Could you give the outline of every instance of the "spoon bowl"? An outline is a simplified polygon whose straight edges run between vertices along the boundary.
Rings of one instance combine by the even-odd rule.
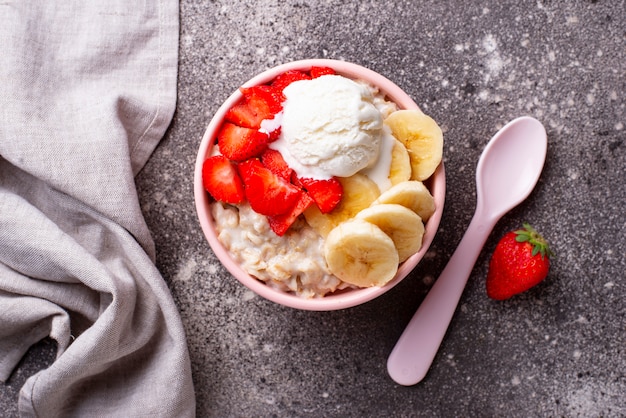
[[[486,146],[479,160],[476,173],[477,195],[477,201],[493,215],[498,215],[499,218],[526,198],[532,191],[542,170],[547,149],[547,143],[545,130],[542,124],[534,118],[528,117],[521,117],[510,122],[498,132]]]
[[[470,274],[484,244],[495,224],[503,215],[523,201],[530,194],[538,180],[544,164],[547,150],[547,136],[542,123],[530,117],[520,117],[508,123],[490,140],[480,157],[476,170],[477,203],[475,213],[459,245],[446,266],[404,331],[388,358],[387,369],[393,380],[402,385],[413,385],[422,380],[429,369],[448,328]]]

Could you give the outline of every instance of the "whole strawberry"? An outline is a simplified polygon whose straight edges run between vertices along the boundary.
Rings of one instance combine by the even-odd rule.
[[[550,266],[550,261],[549,257],[553,255],[545,239],[528,224],[524,223],[522,229],[505,234],[497,245],[492,256],[486,281],[487,294],[490,298],[498,300],[505,300],[517,294],[527,290],[544,280],[548,273]]]

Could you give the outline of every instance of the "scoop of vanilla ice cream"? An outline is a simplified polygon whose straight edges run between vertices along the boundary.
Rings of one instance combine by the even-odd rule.
[[[271,147],[279,150],[288,164],[300,177],[329,178],[333,176],[348,177],[365,168],[374,164],[378,157],[382,141],[383,123],[381,114],[375,106],[373,95],[367,87],[339,75],[326,75],[314,79],[297,81],[284,88],[285,100],[281,117],[281,134],[278,140],[272,143]]]

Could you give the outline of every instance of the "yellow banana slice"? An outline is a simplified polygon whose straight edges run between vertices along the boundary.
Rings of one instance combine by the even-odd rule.
[[[354,217],[358,212],[367,207],[380,195],[379,189],[375,182],[366,176],[358,173],[352,176],[344,178],[338,178],[343,188],[343,195],[341,201],[334,210],[326,214],[322,214],[316,205],[312,205],[303,213],[308,224],[321,236],[325,238],[333,228],[341,223]]]
[[[368,207],[357,214],[356,219],[364,220],[375,225],[391,238],[395,246],[398,256],[399,262],[403,262],[421,248],[424,231],[424,226],[420,217],[413,211],[401,205],[395,204],[381,204]]]
[[[431,176],[441,161],[443,150],[443,135],[441,129],[433,119],[420,111],[415,109],[408,110],[399,110],[391,114],[384,122],[391,130],[394,137],[404,144],[409,154],[412,168],[412,175],[411,179],[421,181],[425,180]]]
[[[403,143],[396,139],[395,140],[394,145],[392,149],[392,153],[389,177],[392,186],[393,185],[409,180],[411,178],[412,170],[409,154]]]
[[[375,225],[366,221],[358,219],[353,219],[342,223],[330,231],[325,241],[324,252],[329,269],[332,273],[344,282],[361,287],[382,286],[393,278],[397,272],[399,261],[398,254],[391,238]]]
[[[433,197],[424,184],[420,181],[407,181],[396,184],[381,194],[372,204],[399,204],[410,209],[419,215],[424,223],[431,217],[435,210],[435,202]]]

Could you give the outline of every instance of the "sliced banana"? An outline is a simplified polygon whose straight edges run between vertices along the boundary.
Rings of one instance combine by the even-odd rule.
[[[344,178],[338,178],[343,188],[343,195],[341,201],[334,210],[326,214],[322,214],[316,205],[312,205],[303,213],[308,224],[322,237],[327,237],[331,230],[341,223],[352,218],[361,210],[368,207],[380,194],[379,188],[374,181],[362,174],[358,173],[352,176]]]
[[[414,254],[418,252],[422,244],[422,239],[424,232],[424,226],[422,220],[416,213],[404,206],[397,204],[379,204],[370,207],[359,212],[356,218],[372,223],[378,227],[391,238],[395,246],[398,256],[399,262],[402,262]]]
[[[428,178],[432,175],[442,159],[443,147],[443,135],[441,129],[433,119],[420,111],[415,109],[399,110],[391,114],[384,122],[391,130],[394,137],[403,143],[407,149],[410,158],[412,169],[412,175],[411,179],[422,181]]]
[[[404,181],[393,186],[378,197],[373,204],[399,204],[410,209],[419,215],[423,222],[426,222],[435,211],[435,202],[433,197],[424,184],[420,181]]]
[[[344,282],[361,287],[382,286],[394,277],[398,269],[399,259],[393,240],[378,227],[371,223],[360,219],[353,219],[342,223],[330,231],[325,241],[324,252],[329,269],[332,273]]]
[[[395,140],[392,150],[392,156],[389,175],[389,179],[392,185],[394,185],[408,180],[411,178],[412,170],[409,154],[403,143],[396,139]]]

